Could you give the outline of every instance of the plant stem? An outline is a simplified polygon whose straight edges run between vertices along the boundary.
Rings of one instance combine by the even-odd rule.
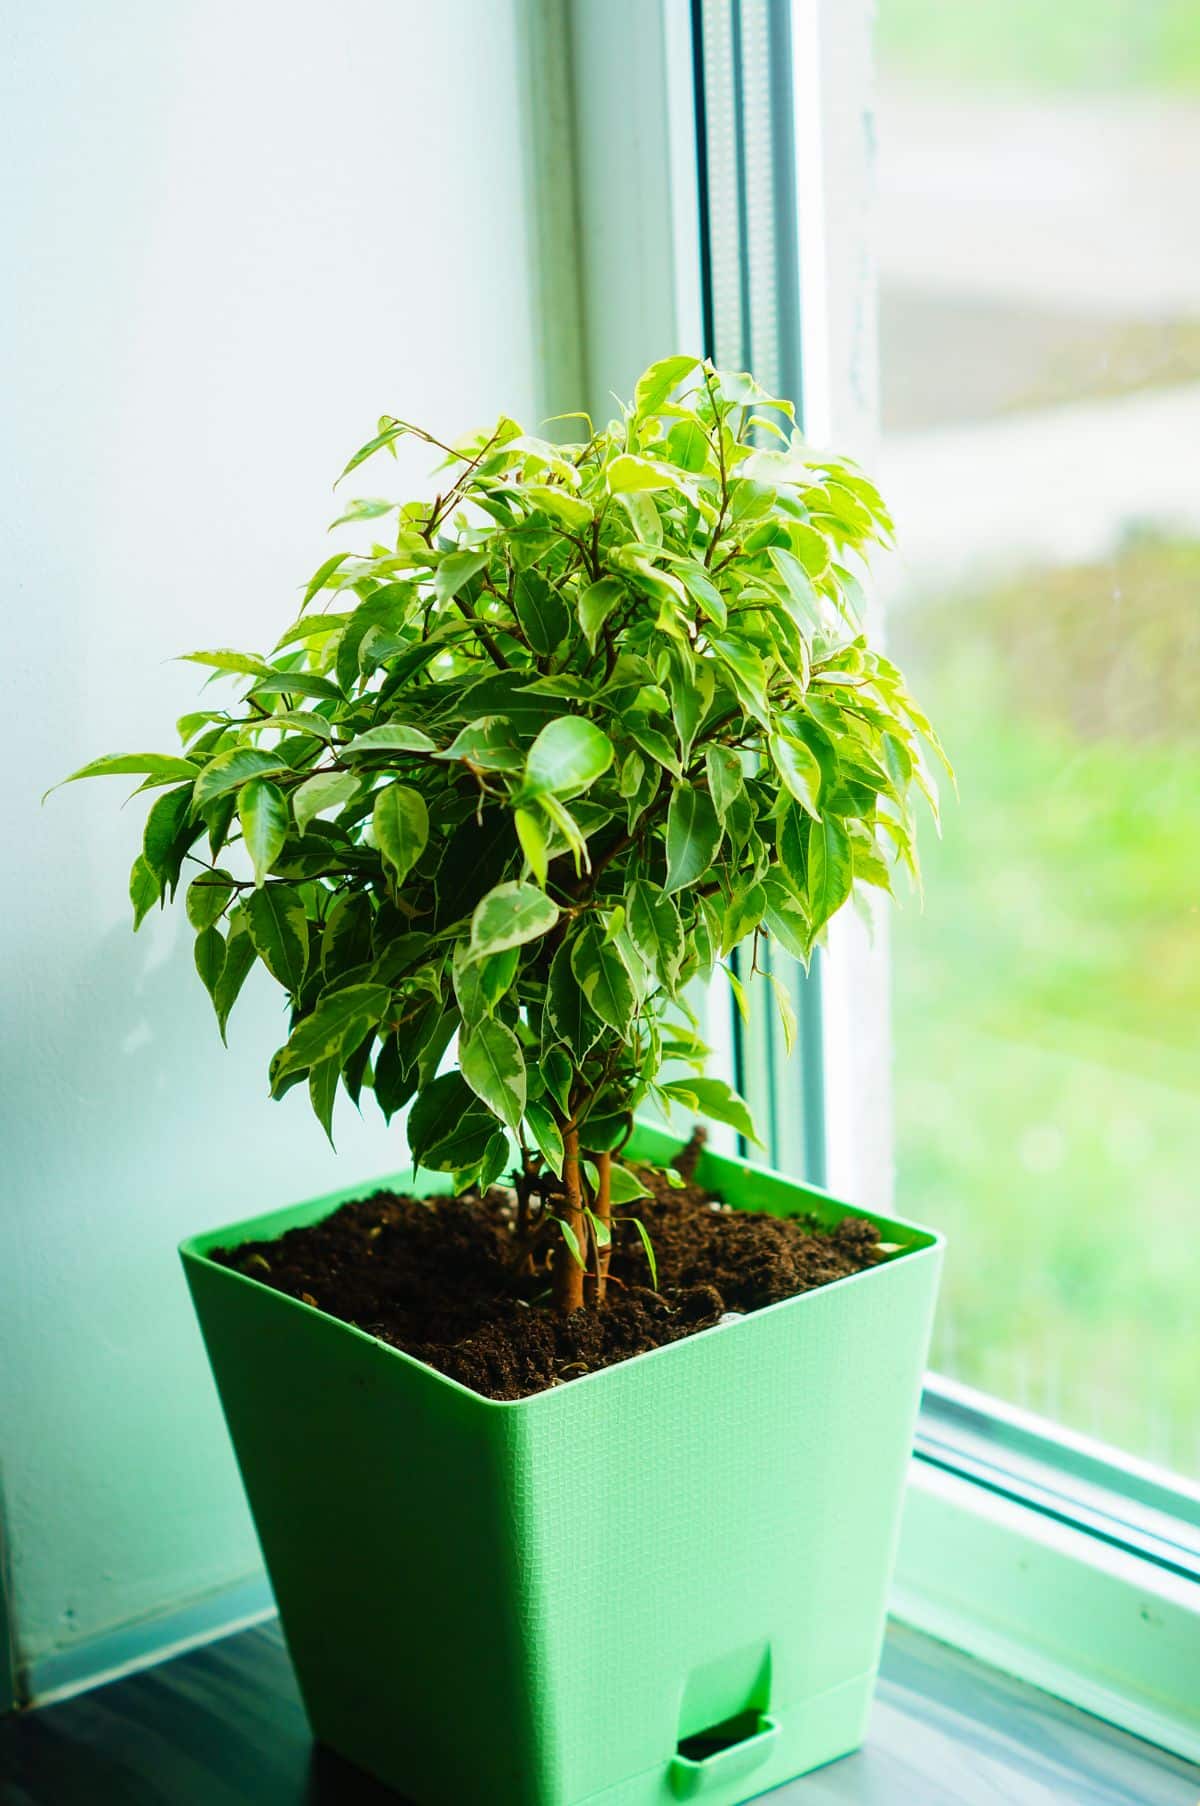
[[[605,1301],[611,1250],[611,1244],[602,1245],[597,1237],[596,1242],[594,1271],[588,1274],[585,1281],[585,1298],[591,1308],[601,1307]],[[594,1205],[595,1217],[607,1227],[611,1236],[611,1175],[612,1159],[611,1152],[606,1151],[596,1155],[595,1159],[598,1175],[598,1181]]]
[[[588,1243],[587,1222],[584,1214],[579,1156],[578,1129],[572,1125],[563,1129],[564,1155],[563,1179],[565,1191],[564,1220],[574,1235],[578,1247],[585,1260]],[[584,1300],[584,1269],[574,1257],[564,1236],[555,1248],[552,1279],[554,1304],[557,1311],[564,1315],[582,1307]]]

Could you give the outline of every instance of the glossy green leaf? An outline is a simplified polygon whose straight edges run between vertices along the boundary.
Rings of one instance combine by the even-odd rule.
[[[241,910],[231,914],[224,965],[212,993],[212,999],[222,1040],[226,1041],[229,1016],[256,958],[256,950],[247,925],[247,918]]]
[[[547,1167],[558,1177],[562,1176],[565,1155],[562,1134],[550,1109],[542,1101],[527,1101],[525,1116],[526,1125]]]
[[[201,772],[195,787],[194,806],[199,811],[253,778],[280,775],[290,769],[278,754],[261,749],[242,746],[216,755]]]
[[[594,927],[589,926],[575,939],[571,949],[571,968],[589,1009],[602,1022],[622,1033],[627,1029],[634,1013],[635,997],[630,977],[617,951],[606,944]]]
[[[816,819],[820,818],[819,806],[822,778],[821,768],[816,757],[807,744],[782,734],[773,734],[768,741],[772,760],[788,791],[809,815]]]
[[[261,887],[282,849],[288,833],[288,812],[285,798],[277,786],[267,778],[253,778],[241,788],[238,801],[238,814],[245,846],[254,868],[256,886]]]
[[[440,560],[435,576],[435,593],[439,602],[445,604],[456,598],[469,581],[486,567],[487,561],[487,552],[463,550],[449,553]]]
[[[298,831],[303,836],[313,819],[325,811],[340,808],[357,795],[362,787],[361,780],[352,773],[322,772],[310,777],[292,793],[292,809]]]
[[[634,398],[634,412],[637,419],[644,419],[658,411],[684,379],[698,367],[699,361],[695,356],[675,355],[652,363],[637,382]]]
[[[224,967],[226,952],[224,937],[216,927],[205,927],[197,936],[194,948],[194,957],[196,969],[210,996],[214,997]]]
[[[843,823],[831,815],[827,815],[819,822],[813,823],[808,840],[807,894],[814,932],[833,916],[849,896],[853,878],[853,862],[849,838]]]
[[[570,623],[568,609],[559,591],[537,572],[530,570],[521,573],[516,579],[513,590],[513,602],[518,621],[533,652],[543,657],[553,653],[566,636]]]
[[[538,888],[523,882],[508,882],[496,886],[481,900],[472,917],[470,943],[473,952],[480,954],[495,953],[536,940],[553,928],[559,917],[558,906]]]
[[[167,783],[195,779],[198,767],[185,759],[165,755],[142,753],[125,755],[110,755],[93,760],[53,786],[45,792],[42,800],[64,785],[89,777],[113,775],[138,775],[153,783]]]
[[[685,942],[678,910],[670,897],[648,880],[638,878],[628,891],[628,928],[635,944],[665,984],[672,987],[684,957]]]
[[[495,1119],[456,1070],[432,1079],[418,1094],[410,1109],[406,1125],[410,1149],[415,1163],[436,1171],[452,1170],[482,1159],[495,1130]]]
[[[710,793],[719,819],[724,823],[731,807],[743,791],[744,779],[741,761],[737,753],[730,748],[719,744],[711,744],[705,750],[705,769]]]
[[[293,996],[299,993],[306,971],[309,947],[309,929],[303,902],[298,891],[292,885],[271,883],[246,896],[243,906],[247,928],[253,947],[276,980]]]
[[[746,1139],[762,1145],[746,1102],[722,1081],[704,1076],[669,1082],[662,1087],[667,1094],[712,1120],[728,1124]]]
[[[537,882],[544,890],[548,875],[548,845],[545,831],[538,816],[529,809],[519,807],[514,810],[514,824],[521,847]]]
[[[668,870],[665,889],[669,893],[687,888],[708,872],[722,837],[722,828],[709,793],[685,783],[677,783],[673,789],[667,821],[667,848]]]
[[[311,1014],[300,1021],[274,1063],[273,1087],[275,1091],[291,1072],[310,1069],[326,1059],[345,1056],[371,1027],[380,1021],[390,1004],[391,994],[388,987],[360,984],[325,993]]]
[[[622,582],[616,577],[604,577],[588,585],[581,593],[578,604],[578,620],[590,649],[594,650],[604,624],[627,593]]]
[[[191,925],[198,931],[211,926],[219,920],[234,892],[234,880],[225,870],[202,870],[188,887],[186,898],[186,914]]]
[[[421,730],[407,724],[392,723],[373,728],[357,736],[346,745],[338,749],[338,758],[356,760],[377,754],[413,752],[419,753],[436,752],[436,743]]]
[[[139,928],[147,913],[160,898],[161,894],[159,880],[145,859],[144,855],[139,854],[133,863],[130,877],[129,892],[134,914],[134,931]]]
[[[499,1020],[485,1016],[459,1044],[459,1062],[461,1073],[474,1092],[515,1135],[526,1107],[526,1071],[520,1044],[511,1030]]]
[[[404,784],[394,783],[377,793],[372,816],[372,825],[375,842],[396,883],[402,882],[425,849],[429,834],[429,820],[426,802],[420,792]]]
[[[612,1204],[618,1207],[649,1195],[648,1189],[631,1169],[614,1160],[610,1170],[610,1196]]]
[[[567,715],[548,723],[536,737],[527,757],[525,770],[526,794],[533,796],[548,793],[569,797],[589,788],[609,767],[613,758],[612,742],[604,731],[583,716]]]

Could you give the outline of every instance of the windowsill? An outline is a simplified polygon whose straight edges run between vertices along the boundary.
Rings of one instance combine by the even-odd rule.
[[[393,1806],[396,1797],[328,1755],[314,1753],[277,1622],[271,1621],[63,1703],[0,1722],[0,1768],[24,1806],[59,1806],[77,1798],[96,1806],[211,1806],[214,1799],[278,1806]],[[891,1627],[868,1742],[862,1751],[775,1791],[780,1806],[896,1806],[897,1801],[920,1800],[923,1806],[974,1806],[1006,1799],[1030,1806],[1068,1799],[1078,1806],[1193,1806],[1200,1791],[1198,1769],[914,1631]]]

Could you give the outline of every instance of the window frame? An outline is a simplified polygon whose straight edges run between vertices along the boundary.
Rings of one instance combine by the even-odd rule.
[[[642,365],[669,349],[712,350],[717,326],[713,262],[729,287],[730,219],[714,219],[714,174],[727,211],[740,176],[714,160],[762,155],[762,106],[728,105],[729,67],[706,82],[704,15],[733,31],[767,29],[788,54],[773,59],[769,108],[790,108],[786,132],[775,119],[772,156],[793,158],[785,183],[796,218],[782,281],[775,235],[775,330],[793,335],[806,433],[872,466],[878,446],[877,306],[871,251],[873,179],[873,0],[567,0],[574,85],[577,218],[582,260],[585,357],[593,397],[625,390]],[[893,1615],[1185,1757],[1200,1761],[1200,1489],[932,1373],[925,1389],[898,1553]],[[801,1151],[780,1132],[781,1074],[767,1043],[748,1039],[733,1023],[727,987],[714,985],[709,1009],[716,1055],[765,1103],[777,1161],[868,1207],[888,1212],[893,1191],[887,918],[868,926],[846,913],[831,925],[817,980],[804,996],[809,1124]],[[746,255],[746,184],[741,175],[739,296],[743,325],[739,362],[762,352],[744,321],[772,258]],[[638,269],[637,308],[610,283],[613,269]],[[635,126],[628,135],[611,130],[615,106]],[[760,136],[750,148],[743,137],[749,113]],[[718,98],[729,116],[712,118]]]

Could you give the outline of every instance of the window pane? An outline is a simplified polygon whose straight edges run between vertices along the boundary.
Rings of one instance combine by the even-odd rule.
[[[943,842],[927,840],[925,913],[908,906],[894,924],[896,1095],[900,1208],[945,1227],[952,1239],[934,1361],[939,1369],[1184,1472],[1200,1470],[1200,677],[1200,249],[1194,173],[1200,166],[1200,7],[1188,0],[880,0],[879,227],[885,447],[881,473],[901,535],[889,604],[891,644],[948,742],[962,796],[947,803]]]

